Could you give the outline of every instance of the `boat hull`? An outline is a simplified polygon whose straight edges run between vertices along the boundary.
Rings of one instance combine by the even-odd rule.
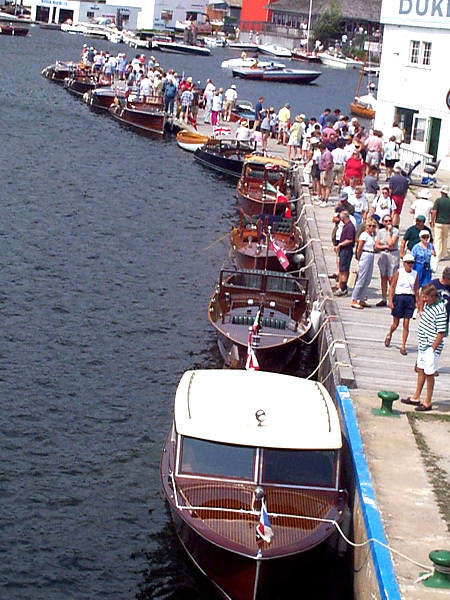
[[[116,97],[116,93],[114,89],[109,87],[105,88],[99,88],[90,90],[83,95],[83,99],[91,108],[95,109],[104,110],[108,110]]]
[[[158,50],[175,53],[182,54],[192,54],[200,56],[209,56],[211,53],[210,49],[199,46],[192,46],[183,44],[179,44],[175,42],[156,42],[153,47]]]
[[[272,200],[259,201],[242,193],[238,186],[238,203],[241,208],[246,215],[250,216],[262,214],[284,214],[285,209],[285,205],[281,206],[276,210],[274,212],[275,204],[275,198]]]
[[[287,69],[275,69],[233,68],[232,73],[233,77],[238,77],[244,79],[255,80],[259,80],[271,82],[279,82],[303,84],[311,83],[321,75],[321,71],[298,71]]]
[[[97,85],[96,81],[91,77],[79,79],[70,77],[65,80],[64,85],[65,89],[76,96],[83,97],[85,93],[86,93],[94,89]]]
[[[27,35],[28,33],[28,28],[24,27],[20,27],[13,25],[0,25],[0,35],[16,36],[23,37]]]
[[[113,104],[109,109],[111,116],[122,123],[140,131],[145,133],[146,132],[160,135],[164,134],[166,119],[164,112],[154,111],[142,111],[136,110],[130,107],[125,107],[120,104]]]
[[[190,152],[194,152],[199,149],[205,144],[207,143],[210,138],[194,132],[182,130],[177,135],[177,143],[179,147],[186,151]]]
[[[362,105],[356,102],[352,102],[350,105],[350,112],[353,114],[363,118],[369,119],[373,119],[375,116],[375,110],[369,107],[365,106]]]
[[[203,146],[194,152],[194,159],[198,162],[206,167],[235,178],[239,178],[241,174],[243,162],[242,158],[231,158],[210,153]]]
[[[69,63],[57,63],[50,65],[41,70],[41,75],[57,84],[64,86],[65,79],[71,76],[77,67],[77,64],[68,62]]]
[[[291,59],[311,63],[317,64],[321,64],[322,62],[321,58],[320,57],[313,54],[309,54],[300,52],[297,52],[293,51]]]

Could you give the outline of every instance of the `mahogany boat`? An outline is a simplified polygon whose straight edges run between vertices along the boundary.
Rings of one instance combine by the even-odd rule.
[[[5,25],[7,24],[0,24],[0,35],[17,36],[23,37],[27,35],[29,31],[27,27],[22,27],[15,25],[11,24]]]
[[[240,178],[237,184],[238,201],[244,212],[250,216],[264,213],[273,214],[286,211],[286,203],[280,203],[281,195],[290,203],[290,190],[291,166],[289,162],[281,158],[253,155],[245,157]]]
[[[347,506],[347,493],[343,485],[343,441],[336,407],[323,384],[295,377],[258,371],[196,370],[184,373],[176,391],[174,406],[174,419],[163,448],[160,466],[162,486],[170,509],[177,534],[189,557],[217,588],[221,596],[230,600],[257,600],[289,597],[282,594],[283,582],[289,580],[291,589],[301,586],[303,596],[322,600],[330,597],[324,593],[325,564],[321,564],[321,578],[311,576],[325,548],[329,547],[329,563],[336,552],[331,543],[336,523],[341,523]]]
[[[232,122],[237,122],[243,120],[247,121],[249,129],[253,127],[256,116],[255,110],[253,105],[250,101],[244,100],[238,100],[235,106],[232,110],[230,120]]]
[[[125,98],[125,88],[113,85],[111,86],[101,86],[90,90],[83,95],[83,99],[92,109],[108,110],[116,97],[121,99]]]
[[[243,368],[246,364],[248,356],[249,330],[258,316],[258,334],[252,338],[256,358],[261,369],[280,372],[291,362],[302,339],[306,339],[312,327],[310,315],[310,303],[308,295],[308,280],[292,274],[266,270],[222,269],[216,286],[209,304],[208,315],[210,322],[217,331],[219,350],[226,366],[234,368]]]
[[[212,139],[203,146],[194,152],[194,159],[198,162],[207,167],[233,177],[240,177],[245,157],[256,150],[256,143],[234,140],[226,140]]]
[[[163,108],[163,97],[159,95],[154,95],[145,99],[136,95],[131,95],[124,99],[115,98],[114,103],[110,106],[109,111],[112,117],[125,124],[142,132],[154,133],[163,136],[166,123],[166,115]]]
[[[85,93],[89,92],[97,87],[99,83],[97,77],[85,71],[76,70],[75,72],[64,80],[64,88],[71,93],[77,96],[83,97]]]
[[[66,61],[57,61],[57,62],[42,69],[41,74],[48,79],[52,81],[61,85],[64,85],[64,80],[72,75],[76,70],[78,66],[78,62]]]
[[[300,260],[298,253],[302,240],[301,234],[293,218],[285,218],[280,216],[264,215],[257,215],[249,218],[241,212],[239,226],[232,229],[231,244],[234,251],[238,268],[247,269],[267,269],[275,271],[287,270],[297,268]],[[284,266],[282,265],[284,256],[288,259]],[[281,249],[282,257],[277,256]],[[270,244],[270,236],[274,242]]]
[[[305,51],[299,48],[292,50],[292,59],[316,64],[321,64],[322,62],[321,58],[317,54]]]
[[[312,82],[318,78],[322,73],[319,71],[313,71],[300,69],[280,68],[272,66],[261,68],[257,67],[243,68],[236,68],[232,69],[232,73],[233,77],[239,77],[244,79],[253,80],[292,83],[307,84]]]
[[[182,130],[177,133],[177,143],[180,148],[189,152],[194,152],[205,144],[213,138],[206,136],[196,132],[188,130]]]

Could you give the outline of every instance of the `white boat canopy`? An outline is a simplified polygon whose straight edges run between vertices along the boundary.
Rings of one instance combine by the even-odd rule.
[[[175,398],[175,430],[184,436],[230,444],[258,447],[288,449],[337,449],[343,446],[339,420],[336,408],[324,386],[319,383],[296,377],[260,371],[228,370],[196,370],[185,372],[180,381]],[[259,411],[259,421],[256,415]]]

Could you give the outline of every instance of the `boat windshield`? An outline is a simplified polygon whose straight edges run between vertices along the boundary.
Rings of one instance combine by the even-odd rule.
[[[183,436],[182,440],[180,464],[180,473],[193,475],[223,477],[229,479],[240,479],[253,480],[255,448],[249,447],[225,444]]]
[[[335,450],[291,450],[269,449],[265,448],[263,454],[262,483],[269,483],[291,485],[299,485],[325,487],[333,487],[335,480],[335,466],[337,454]]]

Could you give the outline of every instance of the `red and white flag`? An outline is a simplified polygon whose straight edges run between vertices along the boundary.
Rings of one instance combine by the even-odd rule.
[[[267,543],[271,542],[273,536],[273,532],[268,515],[264,499],[261,499],[261,508],[260,519],[258,524],[256,528],[256,534],[261,538]]]
[[[218,127],[213,127],[213,134],[214,138],[224,137],[231,134],[231,130],[229,127],[217,126]]]
[[[270,248],[275,252],[276,256],[284,270],[287,270],[290,264],[285,252],[281,246],[275,241],[271,234],[270,235]]]
[[[246,364],[245,366],[246,370],[259,370],[259,364],[253,346],[254,341],[254,337],[258,334],[260,327],[261,308],[259,308],[252,326],[249,333],[248,342]]]
[[[277,204],[286,204],[285,215],[283,215],[287,218],[291,218],[292,214],[289,200],[287,196],[281,193],[279,189],[277,189],[276,205]]]

